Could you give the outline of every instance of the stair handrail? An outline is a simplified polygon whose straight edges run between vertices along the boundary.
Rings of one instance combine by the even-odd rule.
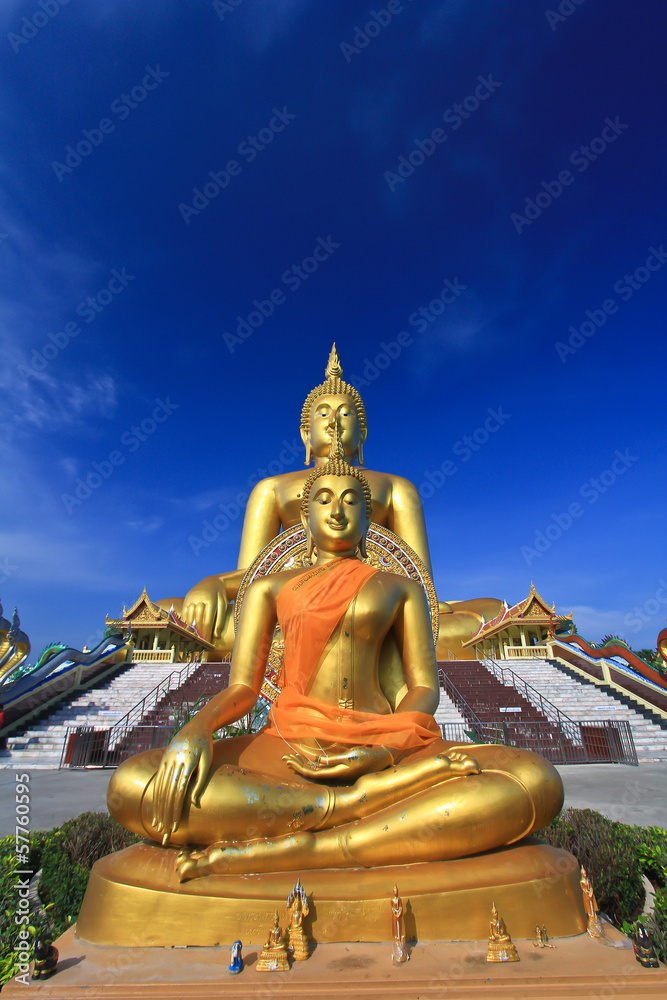
[[[481,731],[485,728],[487,724],[483,723],[449,676],[445,673],[444,669],[440,667],[438,671],[440,681],[446,692],[457,707],[474,728],[478,726]]]
[[[200,662],[193,662],[186,664],[180,671],[173,671],[159,683],[119,720],[109,729],[107,747],[114,746],[119,736],[124,735],[121,730],[127,731],[130,727],[141,721],[146,713],[157,705],[158,701],[172,690],[177,689],[198,669],[205,665]]]
[[[533,686],[511,668],[501,664],[493,657],[484,657],[481,662],[500,682],[504,684],[506,675],[509,675],[510,685],[529,702],[539,709],[546,718],[560,729],[568,738],[577,740],[578,732],[577,723],[568,716],[553,703],[547,699]]]

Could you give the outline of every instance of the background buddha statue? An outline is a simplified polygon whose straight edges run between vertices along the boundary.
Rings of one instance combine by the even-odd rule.
[[[219,654],[230,653],[234,642],[232,605],[245,572],[259,553],[280,531],[298,524],[304,487],[311,470],[307,468],[263,479],[254,488],[246,505],[237,570],[206,577],[193,587],[184,598],[165,598],[156,603],[167,610],[171,607],[189,624],[195,621],[200,634],[214,643]],[[334,343],[325,371],[325,380],[308,394],[302,409],[300,431],[305,448],[305,466],[321,467],[328,458],[336,428],[348,463],[363,465],[363,450],[367,434],[366,410],[358,391],[342,379],[343,371]],[[421,499],[415,486],[400,476],[364,468],[364,474],[371,490],[372,521],[391,530],[414,550],[432,577],[431,562]],[[479,628],[482,613],[488,621],[501,610],[501,602],[490,597],[464,602],[441,603],[439,653],[445,657],[447,649],[465,656],[460,644]]]
[[[184,845],[176,863],[181,880],[211,873],[292,871],[321,868],[371,867],[463,857],[511,843],[549,823],[562,806],[562,783],[554,767],[530,752],[491,745],[458,747],[444,741],[432,716],[439,699],[438,677],[428,608],[422,588],[410,578],[378,571],[361,560],[373,510],[370,486],[358,468],[348,465],[340,451],[313,471],[303,487],[300,512],[314,564],[258,578],[247,590],[241,611],[228,688],[216,695],[170,743],[158,766],[150,750],[121,764],[110,781],[109,810],[127,828],[165,845]],[[267,652],[277,621],[286,642],[281,690],[264,729],[253,735],[212,741],[214,732],[248,714],[259,696]],[[393,640],[400,650],[405,684],[394,702],[382,687],[379,667],[383,643]],[[340,445],[335,427],[332,443]]]

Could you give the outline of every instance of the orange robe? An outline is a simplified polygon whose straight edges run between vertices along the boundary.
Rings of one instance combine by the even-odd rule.
[[[285,648],[280,694],[269,715],[266,733],[285,740],[310,738],[356,746],[381,745],[401,750],[419,748],[441,738],[441,732],[432,716],[416,711],[379,714],[358,711],[327,703],[308,696],[307,691],[310,680],[322,657],[330,639],[344,617],[352,601],[377,570],[355,559],[336,559],[289,582],[281,590],[277,599],[278,619],[284,636]]]

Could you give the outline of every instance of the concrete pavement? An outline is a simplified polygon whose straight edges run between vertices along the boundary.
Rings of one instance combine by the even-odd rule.
[[[667,828],[667,763],[653,763],[635,767],[608,764],[594,765],[567,765],[558,767],[565,786],[565,805],[580,808],[591,808],[624,823]],[[30,830],[49,829],[85,811],[106,811],[106,791],[112,769],[52,770],[0,769],[0,836],[13,835],[15,827],[16,775],[29,773],[30,803]]]

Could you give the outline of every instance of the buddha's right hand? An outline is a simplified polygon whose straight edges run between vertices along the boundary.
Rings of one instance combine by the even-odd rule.
[[[221,637],[225,621],[225,616],[228,602],[225,585],[219,576],[210,576],[201,581],[192,588],[184,598],[180,617],[189,625],[195,622],[200,635],[211,642]]]
[[[190,779],[196,773],[195,783],[190,794],[192,804],[198,806],[211,763],[213,747],[211,734],[199,723],[194,721],[187,724],[172,740],[164,754],[155,778],[153,797],[153,825],[162,836],[163,845],[167,844],[171,836],[178,828]]]

